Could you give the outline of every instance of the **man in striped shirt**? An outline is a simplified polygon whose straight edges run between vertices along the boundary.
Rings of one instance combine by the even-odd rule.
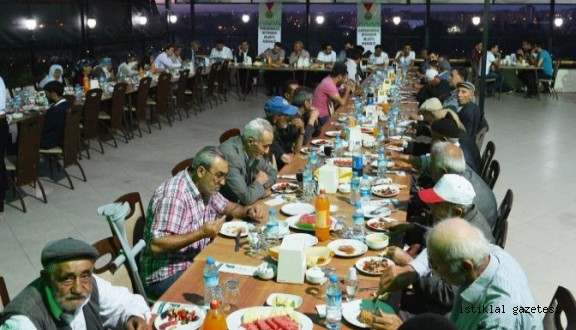
[[[141,273],[148,296],[160,297],[192,263],[194,258],[218,233],[226,217],[253,219],[259,222],[263,216],[263,210],[259,205],[252,207],[245,207],[227,200],[218,192],[225,183],[225,179],[228,172],[228,163],[224,155],[215,147],[205,147],[196,155],[190,168],[184,170],[165,182],[155,191],[148,207],[144,235],[147,245],[141,257]]]

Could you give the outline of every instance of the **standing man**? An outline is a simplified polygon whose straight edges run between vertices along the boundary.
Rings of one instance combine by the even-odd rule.
[[[335,111],[343,111],[346,107],[348,101],[351,96],[354,86],[354,82],[348,82],[347,65],[340,63],[336,63],[332,69],[330,74],[321,81],[314,91],[312,106],[319,110],[319,118],[320,126],[327,122],[331,115],[330,107],[333,107],[332,102],[334,102],[338,107]],[[344,95],[340,96],[339,87],[345,83]]]
[[[6,115],[6,93],[7,89],[1,76],[0,79],[0,156],[3,160],[6,154],[6,148],[10,139],[9,128]],[[0,220],[4,219],[3,218],[4,212],[4,201],[7,181],[6,176],[6,169],[5,162],[1,160],[0,165]]]
[[[280,88],[284,80],[284,76],[283,72],[277,71],[265,70],[263,75],[267,88],[267,96],[280,95]],[[265,58],[271,62],[268,66],[275,67],[279,67],[283,65],[286,56],[284,51],[280,42],[275,42],[274,47],[263,52],[259,57],[261,58]]]
[[[327,68],[331,68],[331,66],[333,66],[336,61],[336,53],[333,51],[332,46],[330,43],[324,43],[322,46],[322,51],[319,52],[316,61],[317,63],[324,64]]]
[[[385,68],[389,65],[389,61],[388,54],[382,50],[382,46],[381,45],[377,45],[376,44],[374,53],[370,55],[368,59],[368,63],[375,66],[379,67],[383,67]]]
[[[224,45],[224,41],[222,39],[218,39],[216,42],[216,47],[211,49],[210,58],[212,60],[220,61],[227,60],[233,60],[233,55],[231,49],[227,47]]]
[[[147,293],[156,298],[162,295],[182,274],[192,263],[196,255],[202,251],[218,233],[227,216],[259,221],[263,215],[260,206],[248,208],[229,201],[218,192],[224,184],[229,168],[226,158],[216,147],[205,147],[196,154],[191,166],[163,183],[154,193],[148,207],[144,232],[144,238],[147,244],[140,259],[140,271]]]
[[[219,146],[219,150],[225,155],[229,166],[229,170],[226,176],[226,182],[222,189],[222,195],[229,200],[237,202],[242,205],[249,205],[266,196],[266,191],[276,182],[277,172],[263,156],[268,153],[274,137],[274,129],[267,120],[258,118],[251,121],[245,126],[241,136],[237,136],[229,139]]]

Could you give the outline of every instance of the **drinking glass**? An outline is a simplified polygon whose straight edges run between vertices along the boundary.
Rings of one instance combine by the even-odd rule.
[[[207,301],[209,302],[213,300],[217,300],[221,302],[223,301],[222,287],[219,285],[213,286],[215,287],[210,288],[208,296],[204,298],[209,300]]]
[[[239,283],[238,279],[234,277],[229,277],[224,283],[225,288],[224,295],[224,301],[223,308],[224,312],[229,312],[232,308],[232,306],[237,306],[240,299],[240,292],[238,287]]]
[[[248,239],[250,246],[250,252],[253,253],[257,253],[259,252],[260,244],[259,246],[260,240],[260,230],[261,229],[256,226],[250,226],[248,230]]]

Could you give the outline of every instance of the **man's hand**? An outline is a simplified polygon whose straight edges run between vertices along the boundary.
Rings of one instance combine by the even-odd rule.
[[[402,147],[404,142],[403,140],[399,139],[400,140],[392,139],[388,139],[388,141],[386,141],[386,145],[396,146],[397,147]]]
[[[264,185],[268,182],[269,178],[267,174],[263,171],[258,171],[260,172],[256,173],[254,180]]]
[[[385,269],[380,278],[379,287],[378,293],[389,292],[401,290],[405,288],[409,285],[416,281],[418,277],[416,271],[409,265],[400,266],[396,264],[395,266],[391,266]]]
[[[128,330],[142,330],[146,329],[146,323],[144,318],[137,316],[132,316],[126,321],[125,325],[125,329]]]
[[[310,117],[309,118],[308,124],[312,125],[313,126],[315,125],[319,117],[319,113],[318,109],[314,108],[312,108],[309,113]]]
[[[293,118],[291,122],[292,126],[293,126],[300,131],[304,130],[305,126],[303,120],[300,118]]]
[[[372,325],[372,329],[397,330],[402,324],[404,322],[395,314],[387,314],[383,312],[379,309],[377,315],[374,316],[374,321]]]
[[[287,164],[291,163],[294,158],[294,154],[292,153],[288,154],[284,154],[281,156],[281,160],[286,164]]]
[[[386,150],[386,155],[389,161],[401,161],[408,162],[410,158],[410,155],[403,154],[392,150]]]
[[[217,236],[226,218],[226,214],[217,220],[213,222],[210,222],[206,223],[202,226],[200,230],[202,234],[202,237],[207,238],[211,238],[211,239]]]
[[[396,265],[400,266],[404,266],[409,264],[409,262],[413,260],[413,257],[401,248],[394,246],[389,246],[385,251],[385,256],[391,259]]]
[[[413,227],[413,224],[410,223],[405,221],[393,221],[385,223],[384,228],[384,229],[388,230],[389,234],[392,236],[400,234],[405,232]]]
[[[246,217],[254,220],[260,222],[264,217],[265,212],[264,211],[263,207],[260,205],[256,205],[254,206],[246,209]]]

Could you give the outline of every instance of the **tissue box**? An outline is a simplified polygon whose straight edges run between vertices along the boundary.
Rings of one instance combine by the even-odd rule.
[[[279,248],[277,278],[277,282],[282,283],[289,283],[300,284],[304,283],[306,268],[306,259],[304,243],[305,242],[292,240],[290,241],[284,241]]]
[[[318,179],[319,185],[324,189],[327,194],[334,194],[337,192],[338,184],[338,168],[332,164],[327,164],[319,168],[319,172]]]

